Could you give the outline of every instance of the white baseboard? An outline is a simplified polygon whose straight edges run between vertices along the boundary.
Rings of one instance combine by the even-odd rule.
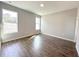
[[[4,40],[3,38],[2,43],[8,42],[14,40],[20,39],[21,38],[28,37],[36,34],[29,34],[29,35],[18,37],[14,39],[6,39]]]
[[[74,40],[70,39],[57,36],[45,33],[41,33],[47,35],[58,38],[60,38],[60,39],[69,41],[76,42]]]
[[[31,35],[23,36],[19,37],[15,39],[10,39],[2,40],[2,44],[3,43],[14,40],[19,39],[25,37],[31,36],[32,35],[36,35],[34,34],[29,34]],[[49,34],[43,33],[41,33],[47,35],[58,38],[63,39],[69,41],[76,42],[74,40],[70,39],[57,36]]]

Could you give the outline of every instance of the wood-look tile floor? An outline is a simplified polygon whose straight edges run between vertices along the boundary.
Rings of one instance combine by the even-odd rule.
[[[31,37],[25,38],[23,38],[16,40],[5,43],[2,44],[1,57],[73,57],[77,56],[77,53],[75,47],[75,43],[68,41],[53,37],[41,34],[40,35],[36,35]]]

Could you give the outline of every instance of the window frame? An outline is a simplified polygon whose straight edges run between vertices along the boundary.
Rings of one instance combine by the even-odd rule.
[[[38,30],[36,31],[41,30],[41,17],[37,16],[35,17],[38,18],[39,18],[40,22],[38,23],[36,22],[36,18],[35,21],[35,29]],[[36,29],[36,24],[39,24],[39,29]]]
[[[2,33],[3,35],[16,33],[18,32],[18,12],[8,9],[3,8],[2,11]],[[4,24],[9,22],[4,22],[3,18],[4,14],[3,15],[3,10],[5,10],[16,13],[17,14],[16,19],[17,17],[16,21],[17,22],[12,24],[16,24],[17,29],[16,32],[6,33],[5,34],[3,33],[5,24],[4,26]]]

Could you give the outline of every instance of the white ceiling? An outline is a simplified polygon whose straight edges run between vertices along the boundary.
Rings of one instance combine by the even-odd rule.
[[[6,1],[4,2],[14,6],[21,8],[25,10],[27,10],[39,15],[44,15],[57,12],[69,9],[76,8],[79,6],[79,1],[12,1],[10,4],[9,1]],[[42,2],[45,6],[44,7],[40,7],[40,5]]]

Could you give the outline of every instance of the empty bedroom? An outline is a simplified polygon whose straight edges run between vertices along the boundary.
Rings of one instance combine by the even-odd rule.
[[[0,1],[0,36],[1,50],[0,57],[78,57],[79,55],[79,23],[79,1]]]

